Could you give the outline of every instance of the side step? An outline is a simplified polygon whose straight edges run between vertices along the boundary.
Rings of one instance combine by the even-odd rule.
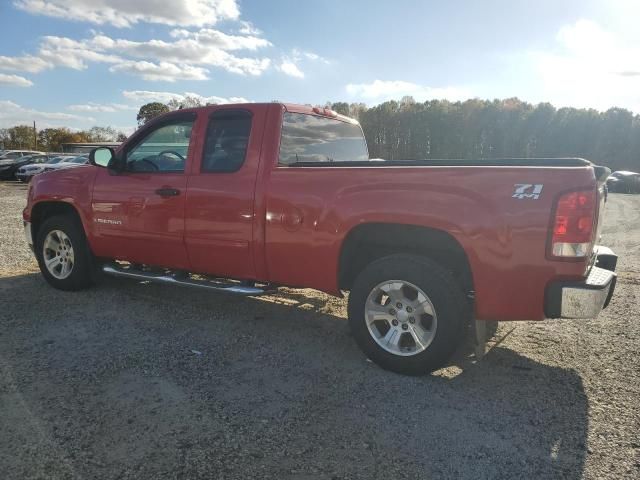
[[[154,282],[206,289],[211,291],[234,294],[244,296],[257,296],[273,292],[276,288],[271,285],[257,286],[245,285],[241,283],[225,283],[209,280],[202,280],[190,278],[188,275],[184,276],[173,275],[166,273],[156,273],[139,270],[129,267],[123,267],[117,264],[110,264],[102,266],[102,271],[106,274],[119,277],[137,280]]]

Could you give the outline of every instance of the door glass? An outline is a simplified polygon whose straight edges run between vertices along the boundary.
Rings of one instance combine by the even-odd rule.
[[[160,172],[184,172],[185,165],[193,123],[193,120],[181,120],[174,123],[166,124],[152,131],[140,142],[126,154],[126,170],[134,172],[145,172],[149,173]]]
[[[251,114],[243,110],[227,110],[217,112],[212,116],[208,126],[202,163],[201,171],[206,173],[221,172],[235,172],[241,167],[245,159],[251,128]]]

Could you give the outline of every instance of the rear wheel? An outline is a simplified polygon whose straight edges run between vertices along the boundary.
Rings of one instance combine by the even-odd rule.
[[[413,255],[392,255],[378,260],[367,266],[357,277],[349,297],[349,321],[356,340],[367,356],[383,368],[406,374],[420,374],[432,371],[442,366],[455,350],[463,336],[463,325],[470,313],[468,302],[451,273],[436,263],[426,258]]]
[[[86,288],[92,285],[92,256],[87,244],[86,238],[81,224],[77,219],[69,215],[51,217],[44,221],[37,233],[34,248],[41,272],[49,284],[58,289],[65,290],[78,290]]]

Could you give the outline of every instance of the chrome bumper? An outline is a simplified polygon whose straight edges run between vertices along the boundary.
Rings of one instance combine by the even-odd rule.
[[[548,318],[556,318],[579,319],[595,318],[603,309],[607,307],[614,292],[617,277],[614,272],[617,256],[609,249],[602,247],[602,253],[598,250],[596,265],[592,267],[587,278],[579,282],[553,282],[547,288],[545,299],[545,313]]]
[[[31,223],[26,221],[23,221],[24,229],[26,240],[31,250],[33,251],[34,249],[33,241],[32,236]]]

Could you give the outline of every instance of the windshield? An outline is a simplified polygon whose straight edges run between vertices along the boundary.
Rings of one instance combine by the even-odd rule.
[[[350,123],[335,119],[307,114],[291,113],[285,113],[283,120],[279,162],[282,166],[305,162],[335,162],[368,161],[369,157],[366,144],[362,130],[358,124]]]

